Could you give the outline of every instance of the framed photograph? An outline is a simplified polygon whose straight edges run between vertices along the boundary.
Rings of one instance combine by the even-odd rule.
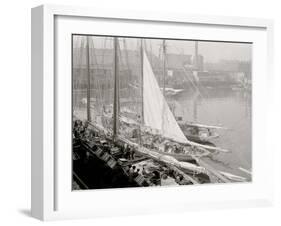
[[[272,69],[272,21],[261,19],[150,13],[144,12],[127,12],[60,6],[45,5],[32,9],[32,216],[44,220],[184,211],[198,209],[270,205],[272,201],[272,179],[269,175],[272,170],[272,152],[266,139],[267,130],[266,119],[269,106],[267,100],[270,96]]]

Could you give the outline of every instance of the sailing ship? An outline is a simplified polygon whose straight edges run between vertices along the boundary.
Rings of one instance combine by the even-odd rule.
[[[214,145],[213,142],[213,140],[218,138],[220,136],[219,135],[216,130],[226,129],[224,127],[218,126],[207,125],[191,122],[189,122],[177,121],[180,127],[184,133],[187,139],[188,139],[195,142],[203,144]]]
[[[142,87],[143,93],[143,125],[148,128],[151,128],[151,132],[159,135],[173,142],[178,143],[187,147],[192,147],[196,148],[199,153],[202,149],[220,151],[224,152],[228,152],[228,150],[216,147],[201,144],[191,141],[186,137],[174,116],[169,107],[165,98],[165,80],[163,86],[163,93],[161,90],[152,69],[145,51],[143,48],[143,83]],[[190,124],[187,126],[194,127],[198,127],[210,129],[219,128],[221,127],[210,126],[194,124]],[[163,42],[164,56],[164,79],[165,77],[165,41]],[[176,158],[179,154],[173,153]]]
[[[193,184],[212,181],[219,182],[231,182],[229,174],[220,172],[214,169],[201,159],[204,156],[209,155],[213,152],[228,152],[228,150],[213,146],[197,143],[188,139],[181,128],[170,109],[165,98],[165,53],[166,49],[165,40],[163,42],[163,68],[164,76],[162,91],[157,81],[145,50],[143,47],[143,40],[141,39],[140,49],[141,61],[141,81],[139,87],[141,87],[141,115],[136,115],[134,119],[127,117],[123,113],[131,114],[135,114],[120,104],[120,93],[118,52],[120,49],[118,38],[114,37],[114,61],[113,65],[114,77],[114,101],[112,105],[102,108],[102,117],[98,117],[92,120],[91,115],[91,100],[90,85],[91,81],[90,77],[89,48],[89,37],[87,37],[87,51],[86,56],[88,76],[87,97],[86,101],[87,109],[87,125],[73,128],[76,133],[74,137],[83,148],[94,157],[98,157],[105,161],[110,168],[114,169],[123,169],[124,173],[130,175],[127,166],[132,164],[133,158],[127,156],[123,153],[129,148],[129,152],[137,157],[133,165],[140,168],[147,164],[148,159],[159,164],[158,170],[154,170],[153,176],[149,180],[138,178],[139,174],[134,178],[143,183],[136,183],[141,186],[144,185],[158,184],[150,182],[155,179],[155,173],[160,171],[162,174],[169,175],[166,171],[172,170],[172,176],[178,175],[185,184]],[[113,127],[104,128],[102,120]],[[105,143],[110,150],[104,153],[103,148]],[[119,155],[113,155],[114,150],[118,150]],[[77,118],[74,113],[75,124],[77,124]],[[82,132],[78,132],[80,127]]]

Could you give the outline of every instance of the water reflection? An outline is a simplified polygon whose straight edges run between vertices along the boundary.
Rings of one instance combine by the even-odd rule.
[[[168,100],[170,104],[173,103],[173,111],[176,117],[183,117],[183,120],[212,125],[222,125],[228,129],[219,130],[220,137],[212,142],[216,145],[231,150],[231,153],[220,153],[213,157],[213,159],[206,159],[210,164],[215,165],[217,169],[229,171],[240,175],[247,176],[242,171],[237,168],[242,167],[246,169],[251,169],[252,164],[251,147],[252,149],[251,142],[251,91],[240,89],[235,90],[229,89],[222,89],[211,88],[194,92],[194,90],[187,90],[175,96],[170,96]]]

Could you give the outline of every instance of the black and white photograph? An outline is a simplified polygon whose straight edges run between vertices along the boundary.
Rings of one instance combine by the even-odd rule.
[[[254,5],[252,1],[238,0],[191,1],[131,0],[78,1],[60,0],[56,1],[12,0],[2,2],[0,15],[2,24],[1,47],[1,122],[2,177],[0,213],[0,226],[37,226],[46,221],[48,225],[69,226],[94,226],[142,226],[146,225],[177,226],[191,225],[200,226],[218,226],[269,225],[281,225],[281,153],[280,149],[281,111],[281,24],[280,1],[261,1]]]
[[[72,34],[72,79],[72,190],[144,187],[231,183],[248,183],[252,181],[252,42],[236,42],[211,40],[175,39],[147,37],[128,37],[85,34]]]

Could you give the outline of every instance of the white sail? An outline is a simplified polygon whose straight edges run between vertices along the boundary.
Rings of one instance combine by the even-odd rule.
[[[162,135],[168,138],[170,138],[178,142],[184,143],[188,143],[187,139],[180,128],[165,99],[161,91],[157,81],[155,77],[148,59],[144,50],[143,57],[143,96],[144,106],[143,104],[144,112],[144,122],[145,126],[155,129],[161,132]]]
[[[189,141],[185,136],[178,124],[165,99],[162,93],[154,74],[146,54],[143,50],[143,101],[144,125],[150,128],[158,130],[163,136],[174,140],[180,143],[187,144],[198,147],[224,152],[229,152],[229,150],[224,149],[207,145],[199,144],[195,142]]]

